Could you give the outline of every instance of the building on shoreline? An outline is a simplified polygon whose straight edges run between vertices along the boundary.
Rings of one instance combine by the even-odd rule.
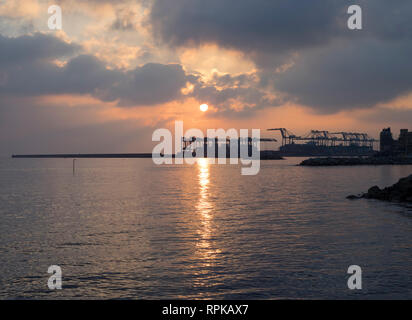
[[[380,136],[380,152],[384,154],[393,155],[412,155],[412,132],[409,132],[408,129],[401,129],[400,134],[398,140],[394,140],[392,135],[391,128],[386,128],[381,131]]]

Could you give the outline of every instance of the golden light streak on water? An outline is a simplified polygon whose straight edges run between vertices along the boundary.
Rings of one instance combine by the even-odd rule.
[[[204,266],[210,266],[216,258],[216,254],[220,253],[220,250],[212,247],[211,240],[214,234],[212,226],[213,222],[213,205],[210,201],[210,162],[209,164],[210,159],[205,158],[197,159],[198,172],[199,194],[196,210],[200,218],[201,227],[199,230],[200,239],[198,245],[199,253],[204,261]]]

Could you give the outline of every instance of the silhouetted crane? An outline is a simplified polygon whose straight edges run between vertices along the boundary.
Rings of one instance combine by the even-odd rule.
[[[290,131],[284,128],[275,128],[271,129],[267,129],[267,131],[280,131],[282,136],[282,146],[289,144],[293,144],[297,141],[305,141],[312,144],[319,146],[335,146],[337,142],[342,142],[343,145],[350,146],[350,145],[367,146],[373,147],[373,143],[380,141],[369,137],[366,133],[340,132],[330,132],[323,130],[312,130],[304,136],[297,136]]]

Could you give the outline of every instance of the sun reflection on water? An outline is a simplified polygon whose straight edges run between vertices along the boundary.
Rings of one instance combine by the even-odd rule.
[[[220,253],[220,250],[213,247],[212,242],[213,234],[212,222],[213,224],[213,205],[210,201],[210,180],[209,165],[210,167],[209,159],[205,158],[197,159],[199,190],[199,198],[196,206],[196,210],[200,217],[200,221],[201,227],[198,231],[200,237],[197,246],[201,257],[204,262],[204,266],[210,266],[216,258],[216,254]]]

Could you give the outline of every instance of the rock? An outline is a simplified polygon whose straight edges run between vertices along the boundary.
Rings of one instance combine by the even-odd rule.
[[[377,198],[381,196],[382,194],[382,190],[377,186],[372,186],[364,196],[366,198]]]
[[[364,194],[359,197],[351,195],[346,198],[349,199],[356,199],[360,198],[375,199],[387,201],[406,202],[412,202],[412,175],[401,179],[397,183],[392,186],[381,189],[377,186],[374,186],[369,189],[367,193]]]

